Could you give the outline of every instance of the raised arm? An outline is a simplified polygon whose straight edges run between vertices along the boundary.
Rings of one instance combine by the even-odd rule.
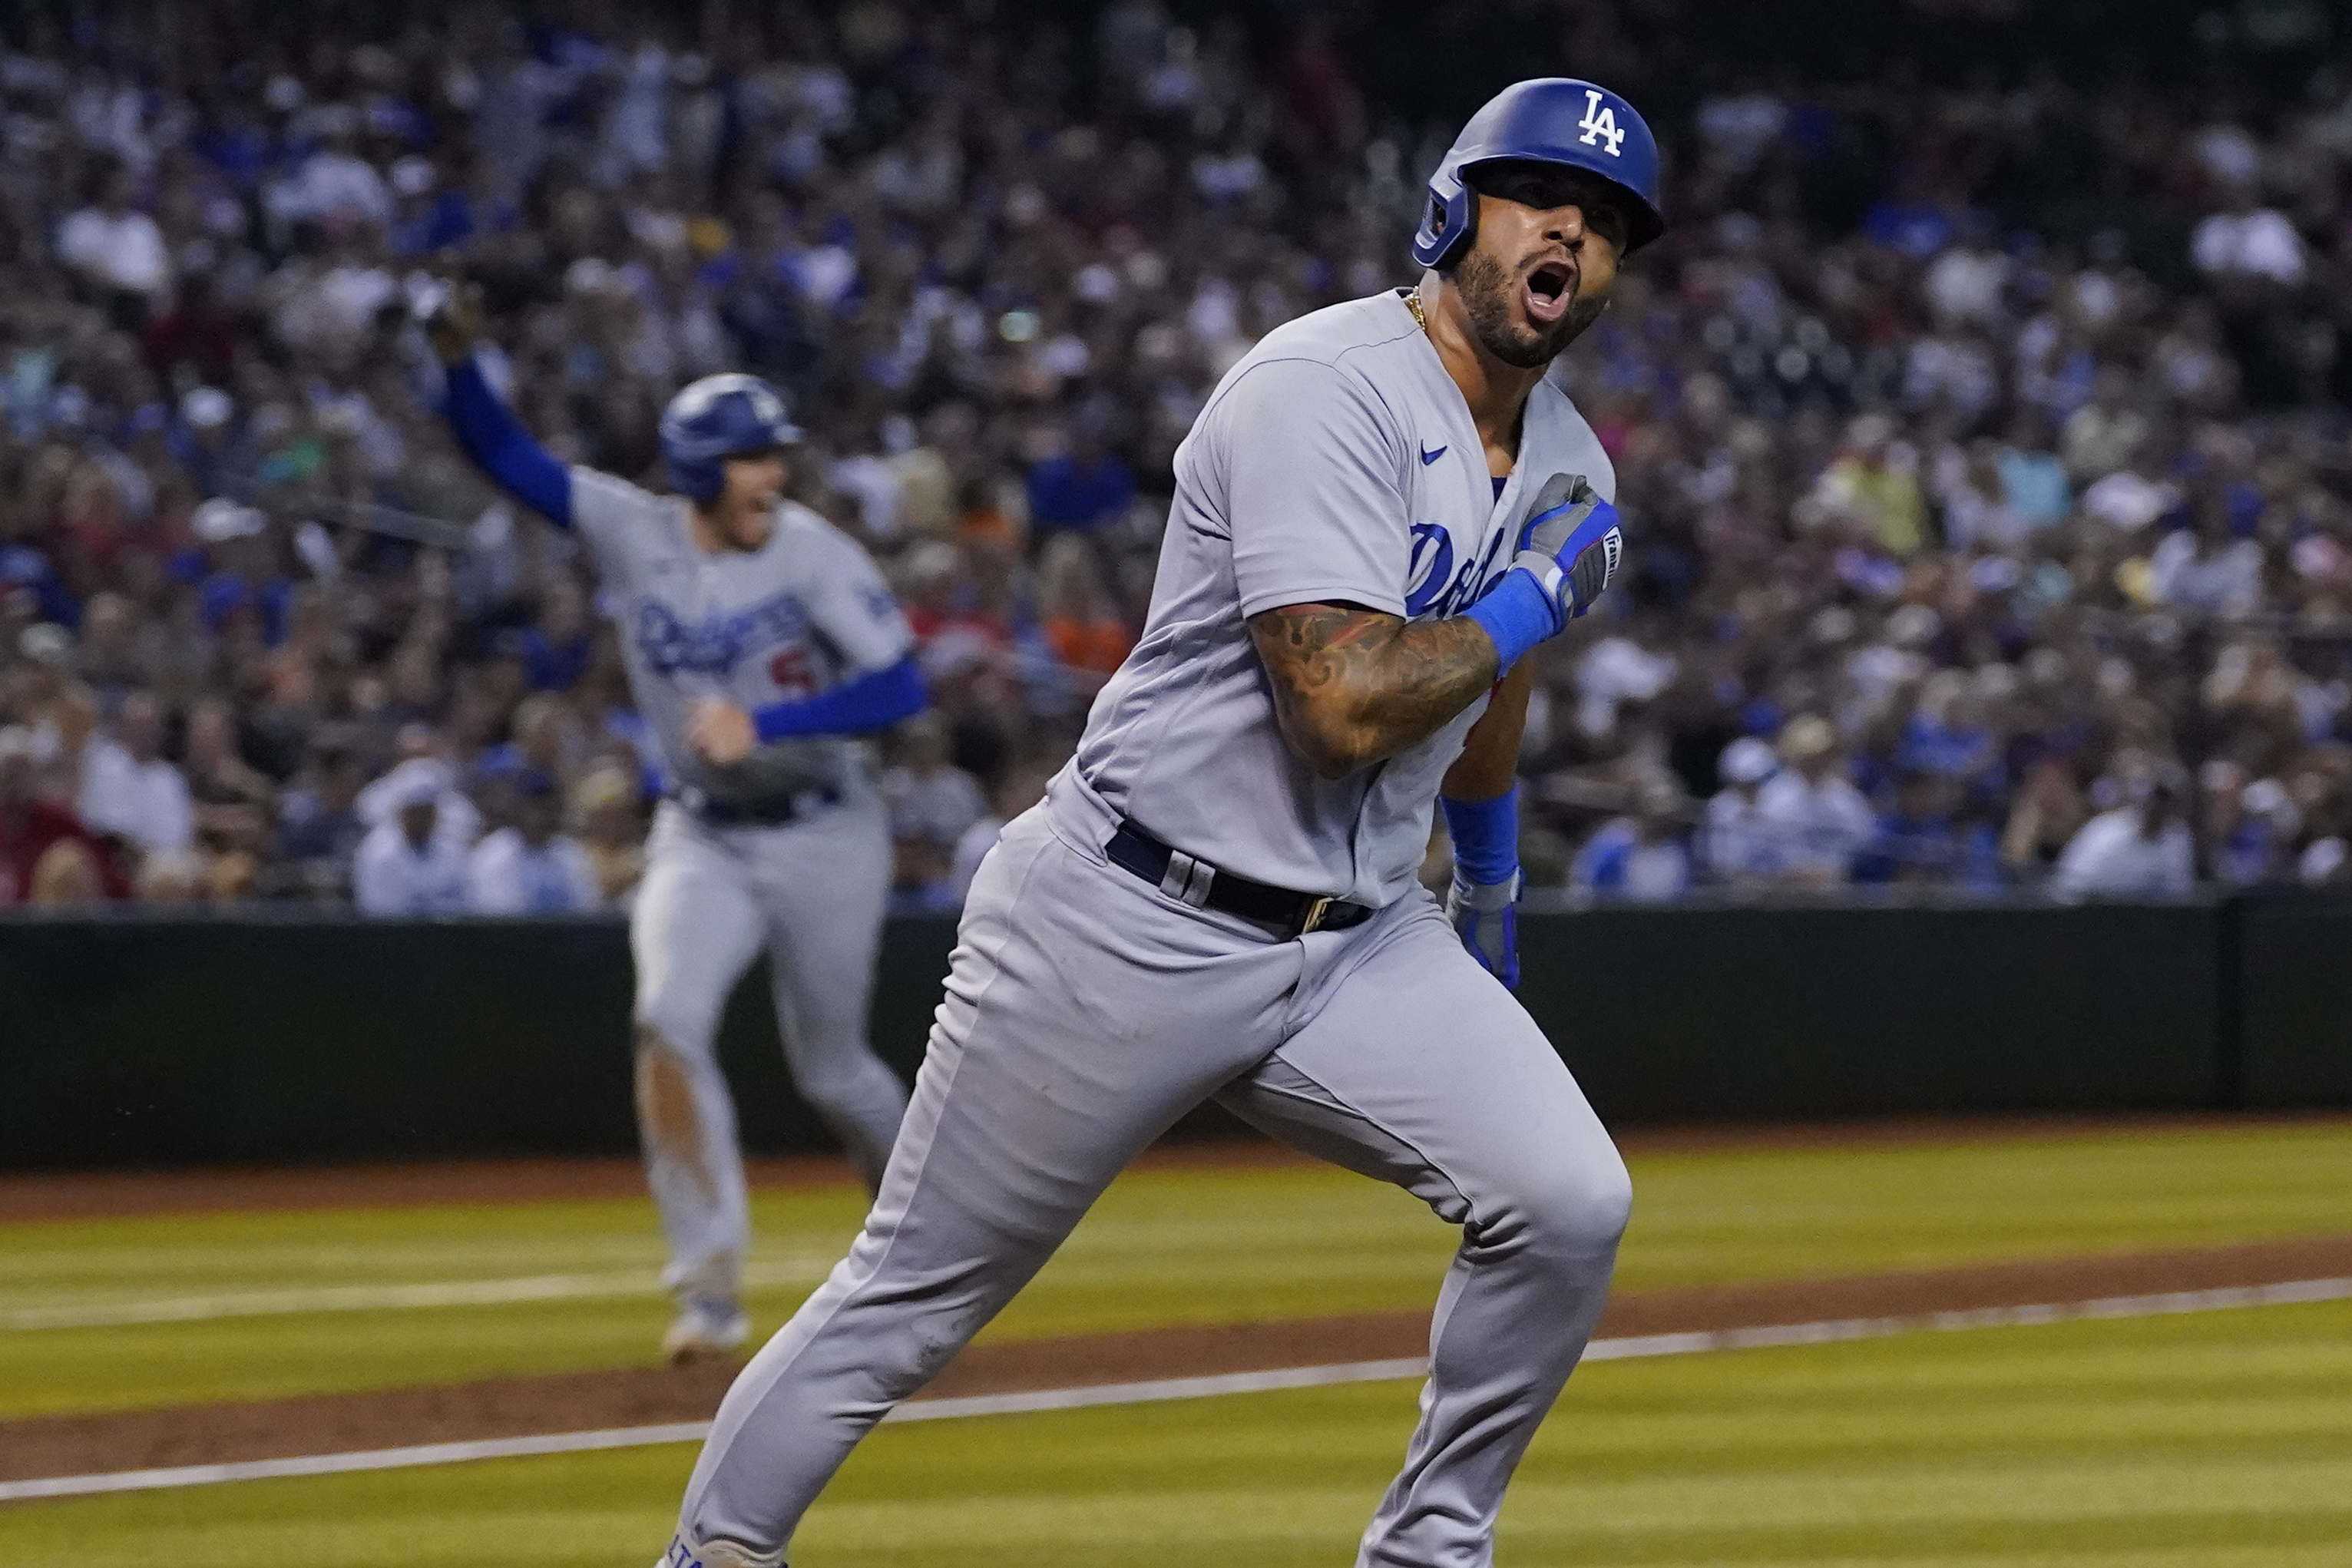
[[[425,334],[446,372],[445,415],[460,444],[473,461],[508,494],[538,510],[562,528],[572,524],[569,470],[530,436],[483,376],[475,352],[480,312],[478,291],[460,285],[444,294],[425,321]]]
[[[471,353],[446,367],[446,416],[459,442],[472,460],[503,489],[563,528],[572,524],[571,479],[564,466],[535,441],[488,383]]]

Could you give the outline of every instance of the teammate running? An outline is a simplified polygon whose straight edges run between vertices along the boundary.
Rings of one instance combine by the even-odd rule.
[[[447,369],[446,416],[467,452],[507,491],[583,539],[614,600],[633,699],[656,737],[669,790],[655,818],[630,933],[635,969],[635,1101],[644,1156],[671,1253],[664,1281],[679,1304],[663,1347],[672,1363],[726,1354],[749,1337],[739,1297],[749,1209],[733,1106],[713,1047],[720,1011],[740,976],[765,944],[780,1030],[795,1084],[843,1142],[870,1188],[877,1185],[907,1103],[900,1082],[867,1045],[866,1022],[891,858],[884,815],[850,739],[917,712],[925,703],[906,623],[864,551],[813,511],[782,499],[785,446],[799,437],[776,391],[750,375],[711,375],[678,392],[662,416],[659,436],[674,497],[655,495],[610,475],[561,465],[525,432],[487,383],[472,354],[471,303],[462,299],[432,321],[432,339]]]
[[[1511,995],[1517,862],[1513,778],[1535,645],[1561,632],[1605,587],[1620,554],[1610,460],[1547,368],[1606,305],[1621,257],[1660,232],[1654,143],[1640,117],[1617,95],[1581,80],[1524,81],[1479,110],[1436,173],[1414,251],[1421,286],[1325,309],[1273,331],[1223,377],[1176,458],[1177,491],[1144,638],[1096,701],[1077,755],[979,869],[908,1118],[866,1228],[843,1263],[735,1381],[688,1485],[668,1568],[778,1564],[799,1520],[856,1442],[935,1373],[1034,1274],[1111,1179],[1186,1110],[1211,1097],[1277,1139],[1412,1191],[1464,1234],[1434,1317],[1429,1380],[1404,1468],[1362,1538],[1360,1564],[1468,1568],[1491,1561],[1493,1526],[1508,1477],[1576,1362],[1603,1303],[1631,1195],[1622,1163],[1555,1050]],[[1448,913],[1414,880],[1441,790],[1460,866]]]

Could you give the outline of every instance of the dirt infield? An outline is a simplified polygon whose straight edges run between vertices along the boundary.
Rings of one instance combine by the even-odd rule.
[[[735,1369],[715,1366],[676,1372],[626,1369],[401,1390],[0,1423],[0,1481],[704,1419],[713,1412]],[[2281,1242],[1728,1286],[1625,1291],[1612,1300],[1599,1332],[1610,1338],[1751,1328],[1857,1318],[1923,1318],[1937,1313],[2352,1277],[2352,1235]],[[1425,1352],[1426,1317],[1391,1313],[979,1344],[967,1351],[919,1397],[935,1398],[1409,1357]]]
[[[510,1158],[320,1167],[237,1168],[0,1174],[0,1224],[238,1210],[273,1211],[638,1197],[646,1193],[640,1163],[630,1158]],[[1741,1149],[1844,1148],[2049,1140],[2182,1131],[2246,1129],[2347,1121],[2338,1112],[2289,1115],[2170,1114],[1917,1118],[1766,1125],[1716,1124],[1627,1130],[1616,1139],[1629,1155]],[[1165,1144],[1141,1157],[1137,1169],[1254,1169],[1313,1163],[1307,1157],[1255,1136]],[[846,1162],[832,1155],[754,1158],[748,1172],[755,1191],[849,1184],[855,1176]]]

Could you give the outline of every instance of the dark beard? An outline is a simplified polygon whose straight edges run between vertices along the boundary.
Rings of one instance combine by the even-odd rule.
[[[1464,300],[1472,330],[1487,352],[1505,363],[1521,369],[1538,369],[1549,363],[1593,322],[1606,308],[1606,298],[1576,297],[1561,319],[1541,332],[1531,332],[1515,322],[1512,296],[1518,283],[1490,255],[1474,249],[1457,267],[1453,279]]]

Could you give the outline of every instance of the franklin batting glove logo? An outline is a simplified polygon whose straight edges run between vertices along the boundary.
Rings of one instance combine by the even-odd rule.
[[[1573,603],[1570,613],[1572,619],[1585,615],[1610,584],[1621,563],[1623,547],[1622,531],[1612,526],[1600,540],[1581,552],[1570,569],[1569,577]]]

